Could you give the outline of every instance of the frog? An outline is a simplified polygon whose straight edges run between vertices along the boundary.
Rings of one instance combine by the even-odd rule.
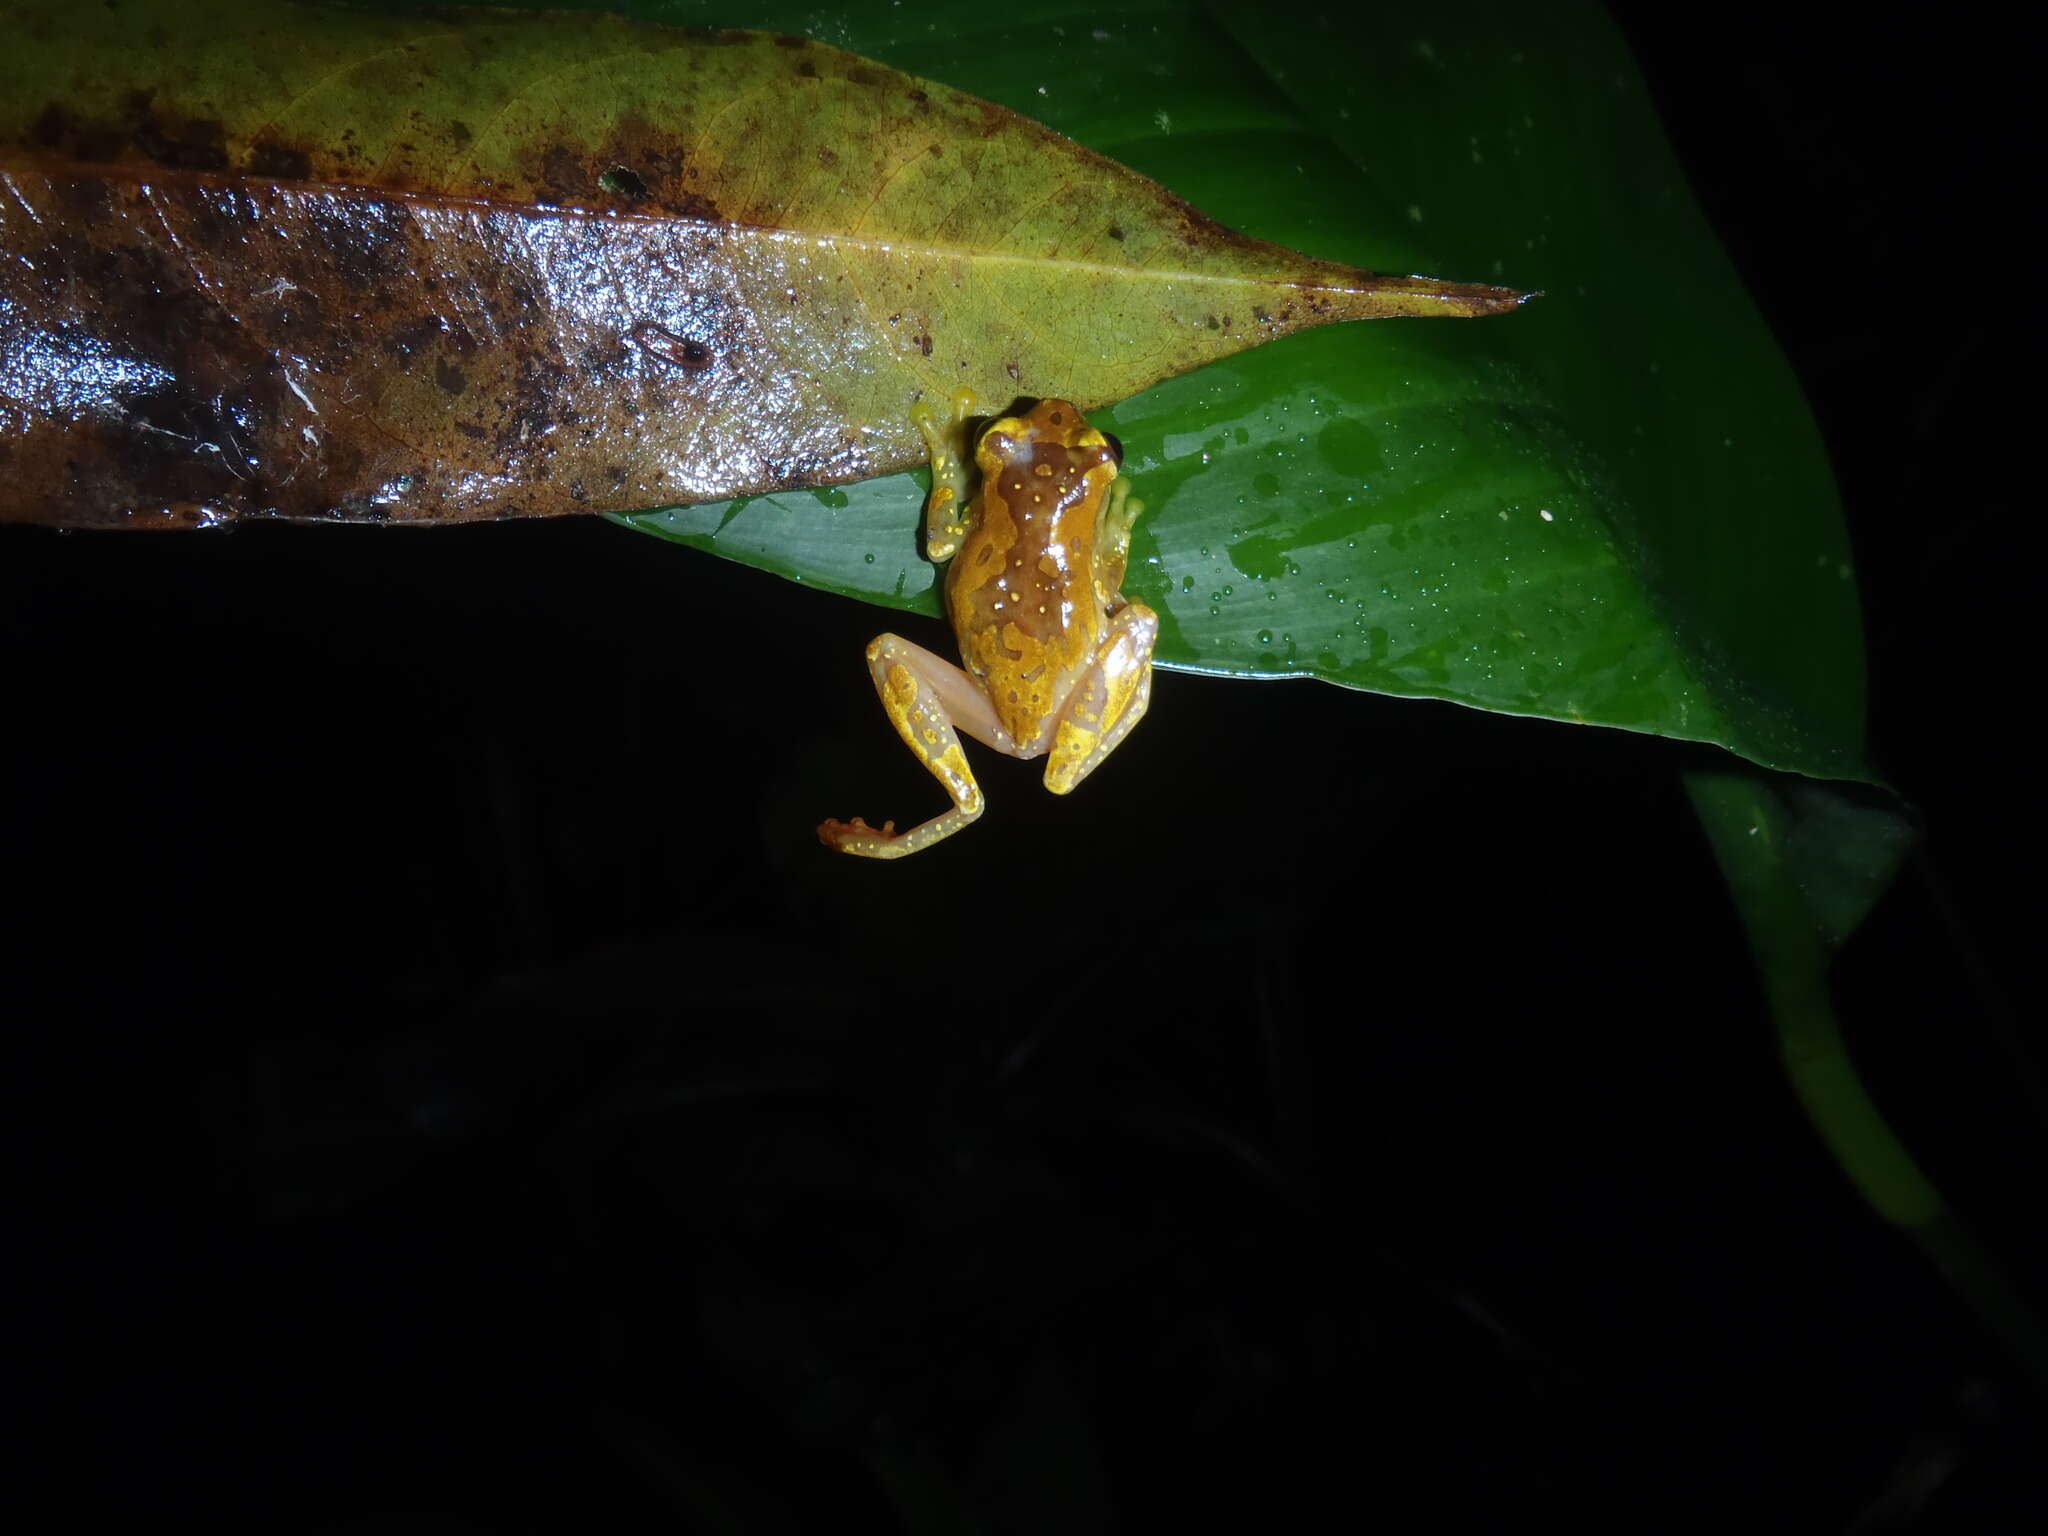
[[[928,848],[980,819],[986,804],[959,740],[960,733],[1023,761],[1048,758],[1042,782],[1054,795],[1070,793],[1120,745],[1149,708],[1158,615],[1122,593],[1134,523],[1145,509],[1122,472],[1122,449],[1067,400],[1045,397],[1018,414],[999,415],[973,436],[979,403],[970,388],[953,391],[944,414],[920,398],[909,414],[929,453],[933,479],[924,517],[926,554],[944,570],[944,601],[962,659],[958,666],[894,633],[880,634],[866,649],[868,668],[886,715],[909,750],[948,793],[951,809],[899,833],[893,823],[827,820],[817,828],[820,841],[843,854],[896,859]]]

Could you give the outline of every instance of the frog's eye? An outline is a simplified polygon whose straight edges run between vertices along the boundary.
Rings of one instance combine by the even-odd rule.
[[[1125,457],[1123,447],[1120,440],[1116,435],[1105,432],[1103,435],[1112,454],[1114,461],[1120,467]]]

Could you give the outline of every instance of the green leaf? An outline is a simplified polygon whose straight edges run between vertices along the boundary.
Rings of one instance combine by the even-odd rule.
[[[1151,511],[1139,522],[1127,593],[1162,613],[1161,665],[1244,676],[1315,676],[1350,686],[1718,743],[1763,764],[1819,776],[1864,777],[1861,629],[1850,553],[1824,451],[1793,376],[1693,201],[1626,50],[1599,8],[1451,1],[1418,18],[1270,20],[1225,7],[1110,4],[1052,13],[863,0],[825,14],[769,5],[747,11],[748,24],[818,30],[835,43],[1032,114],[1257,237],[1380,271],[1429,271],[1545,291],[1511,324],[1340,327],[1287,339],[1158,385],[1103,414]],[[922,478],[905,475],[832,492],[637,516],[632,524],[889,607],[937,612],[916,537]],[[671,5],[649,13],[687,22],[714,15],[707,5]]]

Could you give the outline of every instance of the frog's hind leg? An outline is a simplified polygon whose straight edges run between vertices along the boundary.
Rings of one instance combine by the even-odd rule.
[[[1143,604],[1129,603],[1112,618],[1108,634],[1087,671],[1080,677],[1058,722],[1044,777],[1045,788],[1056,794],[1067,794],[1103,761],[1147,711],[1152,679],[1152,656],[1158,632],[1158,616]]]
[[[939,781],[953,801],[952,809],[903,833],[895,833],[893,820],[876,830],[857,817],[848,823],[830,819],[819,826],[818,835],[826,845],[844,853],[877,858],[897,858],[919,850],[963,828],[981,815],[985,801],[969,767],[955,727],[1002,752],[1015,755],[1015,745],[972,680],[960,668],[893,634],[884,634],[871,643],[866,652],[871,674],[888,718],[918,761]]]

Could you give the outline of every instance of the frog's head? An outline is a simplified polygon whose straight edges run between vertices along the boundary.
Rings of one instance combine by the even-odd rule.
[[[1021,415],[1007,415],[991,422],[981,436],[976,453],[985,486],[1005,487],[1005,478],[1017,482],[1016,491],[1049,492],[1061,509],[1082,498],[1099,495],[1116,478],[1121,455],[1106,435],[1088,424],[1077,407],[1062,399],[1042,399]]]

